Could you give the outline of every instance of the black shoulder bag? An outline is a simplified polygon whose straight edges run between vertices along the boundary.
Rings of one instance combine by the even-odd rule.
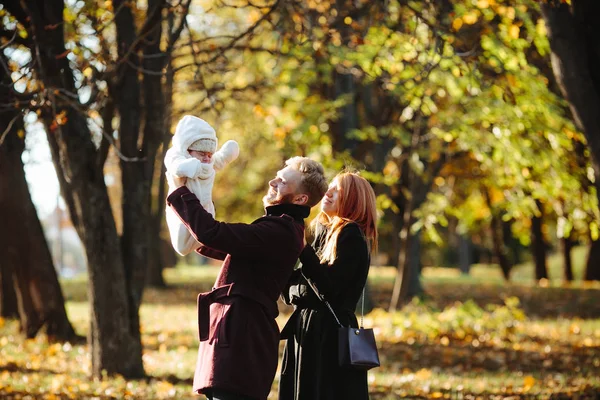
[[[375,339],[373,329],[368,328],[364,328],[363,322],[364,316],[364,288],[361,296],[362,300],[361,318],[359,328],[347,327],[343,326],[334,311],[329,302],[319,292],[311,281],[306,279],[307,282],[317,296],[327,307],[335,319],[339,326],[338,331],[338,360],[340,366],[350,368],[362,370],[368,370],[375,367],[379,367],[380,363]]]

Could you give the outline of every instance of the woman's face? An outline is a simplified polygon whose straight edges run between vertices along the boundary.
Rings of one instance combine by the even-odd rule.
[[[330,184],[327,191],[324,196],[321,202],[321,210],[325,213],[330,217],[338,216],[338,212],[340,199],[340,191],[341,191],[338,180],[334,179]]]

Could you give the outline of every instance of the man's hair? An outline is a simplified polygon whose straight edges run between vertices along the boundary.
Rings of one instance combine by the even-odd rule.
[[[327,190],[328,184],[324,174],[323,166],[318,162],[305,157],[296,156],[289,159],[284,164],[300,172],[302,177],[298,189],[299,192],[309,195],[308,196],[307,206],[312,207],[318,203],[322,198]]]

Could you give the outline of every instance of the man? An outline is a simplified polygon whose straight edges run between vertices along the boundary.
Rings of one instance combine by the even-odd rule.
[[[269,183],[269,190],[262,200],[267,214],[250,224],[217,222],[201,205],[198,199],[185,186],[185,178],[174,178],[174,184],[179,187],[168,196],[167,203],[186,225],[193,236],[204,245],[198,252],[213,256],[222,254],[224,260],[213,290],[198,295],[198,315],[200,343],[193,388],[195,392],[214,400],[266,400],[276,372],[278,356],[279,330],[275,319],[278,314],[277,300],[290,277],[298,257],[304,246],[304,219],[310,214],[310,208],[318,203],[328,187],[321,164],[304,157],[295,157],[286,161],[286,165]]]

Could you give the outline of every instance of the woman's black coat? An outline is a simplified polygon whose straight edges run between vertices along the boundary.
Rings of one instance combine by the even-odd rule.
[[[338,326],[333,316],[307,284],[308,278],[332,306],[343,325],[357,327],[357,320],[354,311],[363,291],[367,278],[370,262],[368,246],[358,225],[351,222],[343,228],[338,237],[337,248],[337,257],[333,265],[321,264],[311,245],[306,247],[300,255],[301,268],[296,270],[287,293],[284,292],[284,300],[294,305],[296,309],[282,331],[282,339],[287,339],[279,387],[279,400],[337,400],[341,399],[360,400],[368,399],[367,372],[340,367],[338,363]],[[326,231],[321,227],[313,244],[317,251],[323,246]]]

